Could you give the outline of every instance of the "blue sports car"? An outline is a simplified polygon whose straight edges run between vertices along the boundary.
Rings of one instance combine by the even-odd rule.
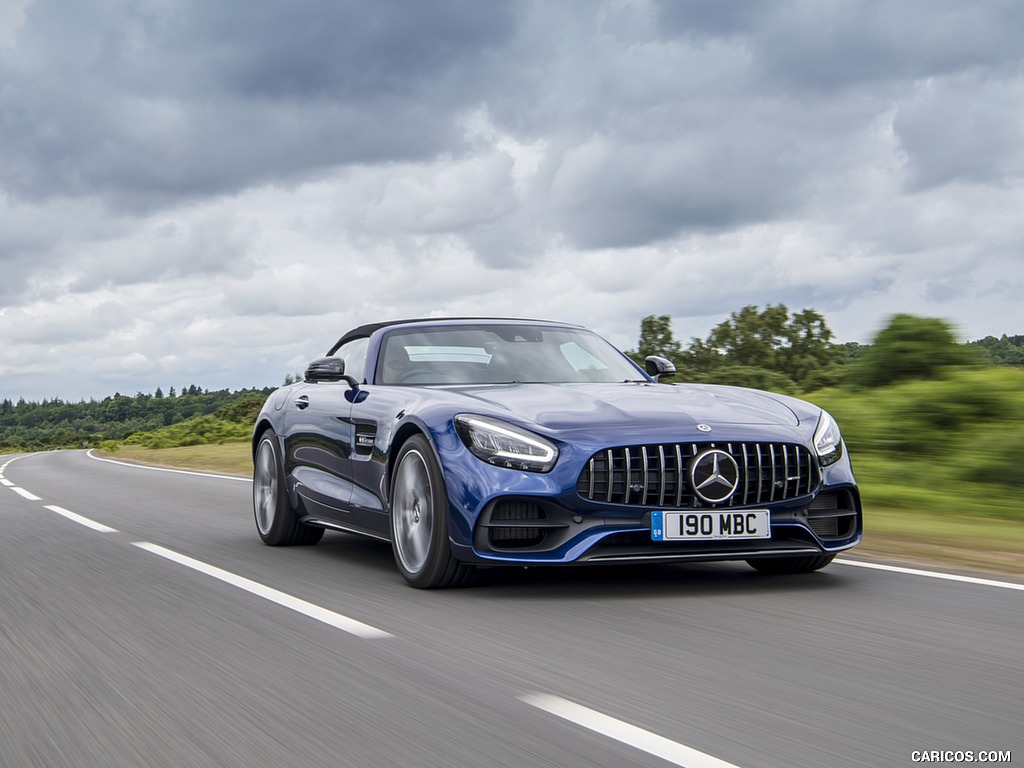
[[[324,357],[309,364],[304,380],[271,393],[258,417],[253,434],[255,525],[268,545],[314,544],[327,528],[390,540],[399,572],[415,588],[464,586],[479,566],[731,560],[743,560],[766,574],[816,571],[862,539],[861,500],[839,429],[828,413],[804,401],[772,393],[726,386],[658,383],[658,377],[675,371],[668,359],[649,357],[643,370],[601,337],[579,326],[545,321],[483,318],[400,320],[362,326],[345,334]]]

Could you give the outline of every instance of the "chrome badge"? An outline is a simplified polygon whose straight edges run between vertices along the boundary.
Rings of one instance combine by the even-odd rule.
[[[697,430],[703,432],[707,433],[712,431],[712,426],[702,423],[696,425]]]
[[[710,449],[698,455],[692,460],[689,472],[692,489],[699,498],[708,503],[715,504],[727,501],[737,490],[739,483],[739,470],[737,462],[729,453],[719,449]]]

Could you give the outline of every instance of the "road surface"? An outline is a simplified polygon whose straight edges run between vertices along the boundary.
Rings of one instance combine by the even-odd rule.
[[[88,767],[197,766],[467,766],[781,768],[914,765],[938,751],[1024,759],[1024,590],[1019,583],[945,579],[837,562],[819,574],[765,578],[742,564],[489,570],[469,589],[433,592],[410,589],[396,572],[388,544],[331,532],[315,547],[269,548],[260,542],[251,519],[251,484],[243,479],[149,469],[99,460],[79,450],[0,458],[0,766]]]

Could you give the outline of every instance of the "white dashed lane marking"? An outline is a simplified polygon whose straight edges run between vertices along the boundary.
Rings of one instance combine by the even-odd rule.
[[[738,766],[594,710],[557,696],[539,693],[527,693],[517,697],[523,702],[584,728],[662,759],[672,764],[686,768],[738,768]]]
[[[45,508],[51,511],[63,516],[68,519],[102,533],[114,533],[118,530],[55,505],[46,505]]]
[[[137,547],[231,585],[250,593],[341,630],[365,639],[381,639],[393,637],[390,633],[346,616],[334,612],[265,585],[160,546],[144,542],[133,542]]]

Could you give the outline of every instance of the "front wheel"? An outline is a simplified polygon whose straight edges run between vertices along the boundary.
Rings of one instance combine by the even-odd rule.
[[[821,569],[830,564],[836,555],[833,554],[819,556],[815,555],[800,556],[753,558],[745,562],[759,572],[776,575],[808,573]]]
[[[253,505],[256,527],[263,542],[272,546],[303,545],[318,543],[325,531],[321,528],[305,525],[298,521],[289,502],[285,487],[283,467],[279,457],[277,439],[273,430],[268,429],[261,435],[254,458],[253,489]]]
[[[421,435],[415,435],[404,444],[398,454],[391,485],[390,504],[391,535],[394,558],[400,572],[409,584],[418,588],[448,588],[467,584],[474,573],[473,566],[457,561],[453,556],[448,537],[448,519],[447,502],[442,473],[427,440]]]

